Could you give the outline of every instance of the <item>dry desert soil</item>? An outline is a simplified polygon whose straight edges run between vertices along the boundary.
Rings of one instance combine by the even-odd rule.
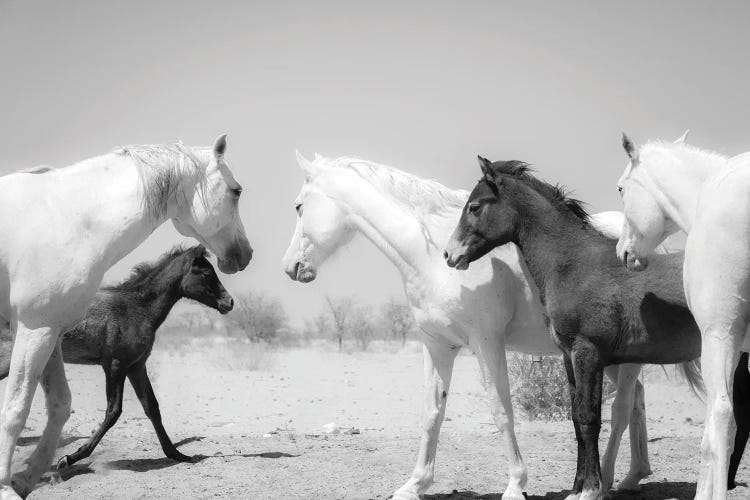
[[[239,498],[248,499],[386,499],[408,479],[416,459],[422,419],[422,367],[420,347],[414,343],[401,350],[395,347],[374,352],[337,353],[329,347],[249,351],[218,345],[193,346],[174,354],[157,347],[149,363],[165,426],[183,453],[195,455],[194,463],[180,463],[164,458],[153,431],[130,387],[126,389],[123,416],[90,457],[78,463],[57,484],[41,483],[29,499]],[[500,440],[489,414],[475,358],[469,352],[458,358],[438,450],[435,482],[425,499],[500,499],[507,477],[507,463]],[[704,415],[702,403],[682,383],[653,366],[645,378],[650,455],[653,475],[644,481],[640,493],[612,493],[612,499],[693,499]],[[563,500],[572,482],[576,457],[572,423],[530,421],[518,415],[516,430],[529,471],[528,499]],[[74,412],[65,429],[57,456],[76,450],[102,419],[106,402],[101,368],[70,365],[66,367],[73,395]],[[16,452],[15,465],[29,454],[40,434],[44,420],[43,400],[39,394]],[[620,450],[615,480],[623,479],[630,456],[627,432]],[[360,430],[358,434],[325,434],[322,427],[329,423]],[[744,484],[729,494],[732,500],[750,498],[750,489]],[[601,450],[609,434],[609,404],[605,405]],[[742,465],[737,480],[744,483],[750,480],[750,468]]]

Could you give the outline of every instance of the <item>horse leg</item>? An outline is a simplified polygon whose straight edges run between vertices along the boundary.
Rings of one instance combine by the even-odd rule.
[[[485,388],[489,400],[494,421],[505,441],[506,455],[509,462],[509,482],[501,499],[505,500],[524,500],[523,491],[527,481],[527,467],[521,455],[514,429],[514,416],[511,398],[505,347],[504,342],[501,336],[497,335],[481,339],[478,346],[477,354],[482,372],[485,376]]]
[[[732,403],[733,375],[738,363],[745,327],[740,330],[731,331],[707,329],[702,338],[702,371],[707,393],[707,414],[703,438],[701,444],[701,465],[695,500],[718,500],[726,498],[730,452],[736,430]]]
[[[454,361],[459,350],[450,346],[431,341],[424,344],[424,377],[425,415],[423,431],[418,458],[411,478],[393,494],[392,500],[418,500],[420,495],[424,493],[433,482],[436,451],[440,428],[444,417]]]
[[[641,366],[637,364],[624,364],[617,366],[610,366],[605,368],[605,372],[617,385],[616,395],[611,408],[611,432],[608,443],[602,462],[602,490],[606,492],[611,488],[614,480],[614,468],[622,436],[629,423],[629,418],[634,406],[635,392],[635,386]]]
[[[597,349],[586,339],[578,337],[572,351],[572,362],[576,384],[576,404],[572,410],[578,413],[578,418],[581,438],[584,448],[583,471],[580,500],[598,500],[602,495],[601,482],[600,459],[598,448],[598,442],[601,425],[601,406],[603,370]]]
[[[736,486],[736,474],[742,458],[750,432],[750,372],[748,368],[749,357],[747,352],[742,352],[734,375],[733,395],[734,415],[737,427],[735,438],[734,447],[730,460],[728,480],[728,489],[734,489]]]
[[[61,348],[61,341],[59,339],[42,375],[41,384],[44,392],[48,418],[47,424],[36,448],[26,461],[27,469],[15,476],[19,481],[34,485],[49,467],[57,447],[61,432],[70,415],[71,403],[71,396],[64,370],[63,356]]]
[[[579,418],[579,413],[577,410],[577,399],[576,395],[577,391],[577,386],[571,357],[568,353],[564,353],[563,357],[565,369],[568,381],[569,390],[569,394],[571,401],[571,418],[573,422],[577,446],[577,458],[576,473],[572,489],[571,494],[566,497],[566,500],[578,500],[581,494],[583,482],[583,470],[585,450],[580,427]]]
[[[107,407],[104,421],[87,442],[72,454],[64,456],[59,460],[58,465],[59,470],[66,468],[82,459],[89,457],[108,430],[113,426],[121,415],[124,384],[126,375],[126,371],[122,365],[118,360],[113,360],[109,363],[105,364],[104,368],[106,380],[106,385]]]
[[[36,387],[56,345],[58,332],[48,327],[34,329],[28,328],[19,318],[17,333],[17,338],[11,358],[9,378],[6,388],[0,422],[0,494],[0,499],[18,499],[20,495],[24,497],[33,489],[34,484],[24,482],[23,478],[11,477],[11,463],[17,440],[20,435],[27,420]]]
[[[128,372],[128,377],[138,398],[141,403],[145,413],[152,423],[163,451],[167,457],[182,462],[190,462],[192,458],[179,452],[169,437],[163,425],[158,402],[149,379],[145,362],[138,364]]]
[[[625,478],[618,486],[618,490],[638,490],[640,481],[652,474],[648,454],[648,438],[646,422],[645,405],[645,391],[642,383],[636,378],[634,393],[634,403],[631,411],[629,427],[631,455],[630,462],[630,468]]]

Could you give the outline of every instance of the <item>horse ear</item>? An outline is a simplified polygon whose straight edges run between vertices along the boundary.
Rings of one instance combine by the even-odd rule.
[[[635,145],[631,139],[623,132],[622,137],[622,145],[631,161],[634,166],[638,160],[638,151]]]
[[[674,143],[678,144],[683,143],[683,144],[687,142],[686,141],[688,135],[690,131],[688,128],[681,136],[674,141]]]
[[[490,182],[494,183],[496,180],[496,176],[494,171],[493,171],[491,162],[485,158],[479,155],[477,157],[480,168],[485,178]]]
[[[298,164],[302,170],[308,174],[314,174],[314,167],[312,163],[306,158],[296,149],[296,157]]]
[[[224,156],[226,149],[226,134],[221,134],[216,140],[213,147],[213,152],[216,159],[218,159]]]

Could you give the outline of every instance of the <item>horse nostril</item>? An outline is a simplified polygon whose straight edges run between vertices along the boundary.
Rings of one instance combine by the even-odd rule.
[[[443,253],[443,256],[445,260],[448,260],[448,253],[446,249]]]
[[[233,308],[234,304],[234,302],[233,298],[230,297],[229,302],[229,307],[232,308]]]

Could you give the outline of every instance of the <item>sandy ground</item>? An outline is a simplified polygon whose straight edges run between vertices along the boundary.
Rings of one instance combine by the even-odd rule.
[[[73,467],[60,485],[41,484],[29,498],[122,498],[384,499],[408,479],[415,461],[421,425],[421,350],[415,344],[398,353],[339,353],[319,348],[283,350],[265,354],[257,371],[242,369],[242,352],[233,349],[193,351],[179,356],[156,351],[149,363],[166,428],[185,454],[197,455],[196,463],[182,464],[164,458],[153,431],[130,387],[126,389],[123,416],[90,457]],[[508,475],[499,436],[491,421],[474,357],[468,354],[458,358],[438,453],[436,480],[426,499],[500,499]],[[703,417],[702,405],[685,386],[653,371],[647,380],[646,393],[651,462],[654,473],[639,494],[614,494],[614,499],[686,499],[693,498]],[[529,468],[528,499],[562,500],[572,481],[576,459],[572,423],[529,422],[520,417],[516,426],[521,448]],[[104,378],[100,368],[67,365],[75,411],[65,429],[58,456],[74,451],[101,421],[105,407]],[[43,427],[43,403],[39,395],[17,450],[16,463],[29,454]],[[359,429],[361,434],[324,435],[322,427],[329,422]],[[629,458],[627,432],[619,456],[616,479],[624,478]],[[730,494],[731,499],[750,498],[750,489],[742,485]],[[609,409],[605,407],[601,450],[608,435]],[[750,468],[742,466],[737,478],[741,483],[750,478]]]

